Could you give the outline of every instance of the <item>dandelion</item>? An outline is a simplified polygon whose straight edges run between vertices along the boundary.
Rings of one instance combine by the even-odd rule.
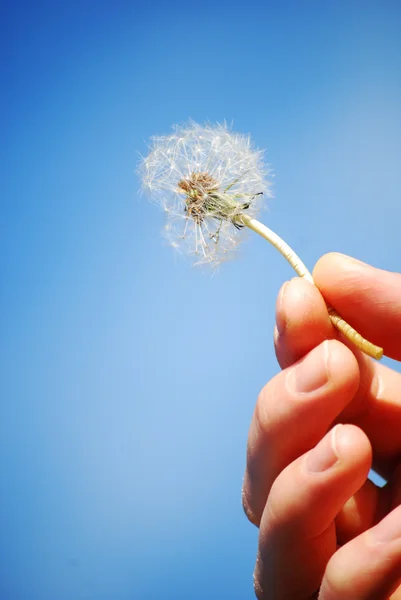
[[[226,125],[204,126],[191,122],[185,126],[175,126],[172,135],[152,138],[149,155],[140,162],[139,171],[144,189],[149,195],[151,200],[163,208],[167,216],[165,235],[174,248],[185,251],[192,256],[196,265],[208,264],[215,267],[228,258],[233,256],[246,228],[253,230],[267,240],[287,259],[298,275],[314,283],[311,273],[290,246],[274,232],[255,218],[263,206],[263,198],[270,196],[270,187],[267,177],[269,173],[263,160],[263,152],[253,147],[249,136],[233,133]],[[378,359],[382,358],[383,350],[366,340],[338,315],[334,309],[328,306],[328,313],[335,327],[349,340],[368,355]]]
[[[209,264],[215,268],[223,261],[235,255],[235,251],[242,238],[238,231],[244,226],[237,218],[244,210],[251,216],[256,216],[262,205],[262,195],[269,195],[269,187],[266,180],[267,171],[264,165],[262,153],[252,148],[249,137],[233,133],[224,125],[202,127],[191,122],[187,127],[175,127],[172,135],[164,137],[153,137],[150,155],[141,162],[140,169],[144,189],[149,193],[151,199],[164,209],[168,216],[164,234],[173,247],[190,255],[196,265]]]

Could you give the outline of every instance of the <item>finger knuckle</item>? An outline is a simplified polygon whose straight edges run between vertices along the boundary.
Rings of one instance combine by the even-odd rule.
[[[258,600],[266,600],[269,598],[268,597],[264,592],[258,579],[255,575],[254,580],[254,591],[255,595]]]
[[[276,379],[274,378],[263,387],[258,396],[255,408],[254,417],[256,425],[261,433],[265,434],[270,432],[273,423],[274,409],[274,402],[276,383]]]
[[[243,485],[242,492],[242,506],[245,514],[248,520],[254,525],[258,527],[260,523],[260,520],[254,511],[246,488]]]

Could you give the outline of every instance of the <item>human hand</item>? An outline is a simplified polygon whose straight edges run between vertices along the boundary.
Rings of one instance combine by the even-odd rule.
[[[260,528],[258,555],[255,572],[255,592],[260,600],[302,600],[318,596],[322,600],[400,600],[401,594],[401,374],[373,361],[356,349],[347,347],[331,325],[324,300],[318,289],[304,280],[296,279],[284,284],[277,301],[275,344],[277,358],[283,370],[266,385],[258,398],[249,433],[246,471],[243,489],[243,505],[248,518]],[[401,361],[401,275],[379,270],[339,254],[329,254],[320,259],[314,270],[314,280],[327,302],[368,339],[383,347],[387,356]],[[372,462],[375,469],[387,479],[387,485],[380,489],[367,479]]]

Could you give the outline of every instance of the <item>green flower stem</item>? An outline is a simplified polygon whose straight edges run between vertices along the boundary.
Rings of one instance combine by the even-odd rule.
[[[299,276],[314,284],[313,277],[302,261],[289,245],[273,231],[255,219],[254,219],[243,213],[234,218],[237,222],[246,226],[257,233],[274,246],[287,260]],[[333,308],[327,306],[330,318],[334,326],[351,342],[366,354],[378,360],[383,357],[383,349],[373,344],[364,338],[345,321],[341,317]]]

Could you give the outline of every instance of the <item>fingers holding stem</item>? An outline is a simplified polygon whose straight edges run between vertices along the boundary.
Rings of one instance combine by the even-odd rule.
[[[293,250],[280,236],[260,222],[241,212],[237,217],[238,222],[246,226],[260,235],[269,242],[283,255],[299,276],[314,284],[312,275],[299,257]],[[350,341],[366,354],[378,360],[383,356],[383,349],[373,344],[364,338],[354,329],[332,308],[327,306],[330,318],[334,326]]]

